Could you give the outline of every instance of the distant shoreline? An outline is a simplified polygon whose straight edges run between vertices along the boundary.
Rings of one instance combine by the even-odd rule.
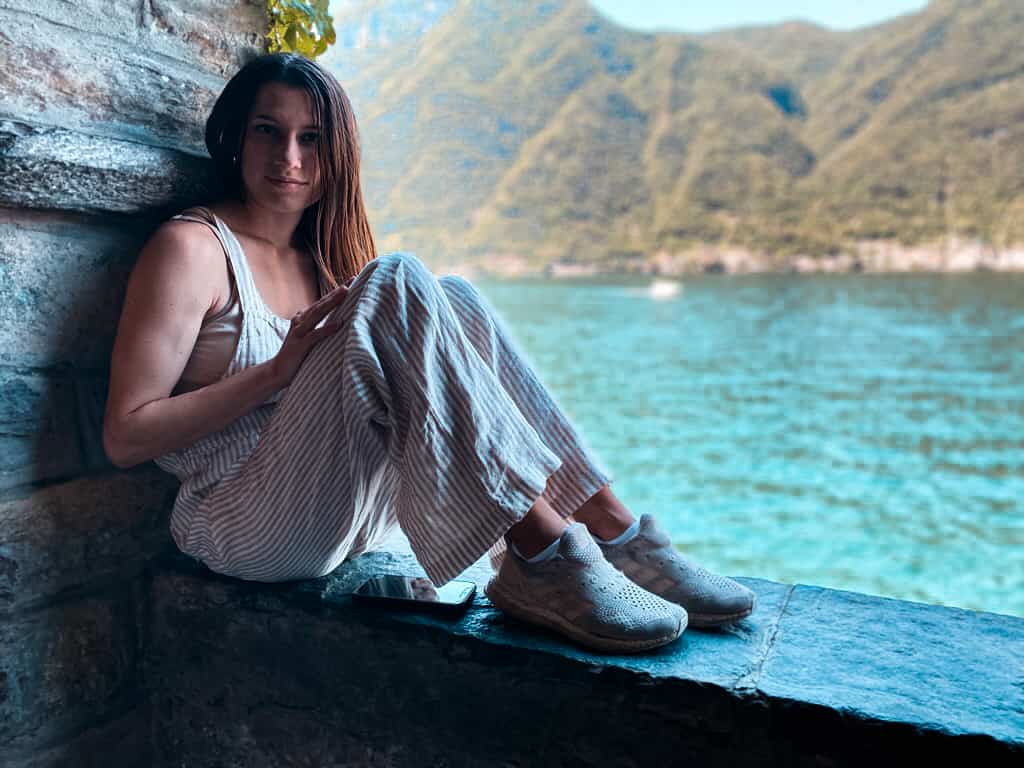
[[[842,274],[865,273],[885,274],[928,273],[955,274],[985,272],[1024,273],[1024,245],[998,249],[979,241],[952,240],[938,245],[906,246],[886,241],[860,242],[853,252],[842,252],[832,256],[813,257],[804,255],[781,257],[730,246],[703,246],[675,252],[660,250],[647,259],[612,267],[592,262],[555,261],[539,267],[532,265],[520,254],[492,253],[479,262],[446,264],[444,268],[470,276],[498,278],[539,277],[554,279],[624,276],[677,277],[704,274]]]

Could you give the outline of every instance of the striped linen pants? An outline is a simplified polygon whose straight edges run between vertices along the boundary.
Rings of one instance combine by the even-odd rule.
[[[247,460],[212,490],[197,520],[210,569],[250,581],[278,581],[322,577],[344,560],[376,547],[400,527],[429,579],[440,587],[489,551],[499,552],[503,534],[524,516],[541,494],[563,518],[612,480],[531,369],[493,309],[470,282],[458,276],[435,277],[419,259],[408,253],[392,253],[373,260],[360,272],[344,302],[328,318],[342,328],[312,348],[272,414]]]

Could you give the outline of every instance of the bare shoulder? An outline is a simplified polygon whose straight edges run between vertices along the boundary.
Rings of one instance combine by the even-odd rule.
[[[209,309],[215,309],[226,302],[229,291],[228,275],[225,255],[219,239],[208,226],[200,222],[172,219],[161,224],[145,243],[136,262],[134,278],[135,282],[154,283],[153,288],[158,291],[176,285],[203,297],[202,301]]]
[[[145,244],[140,255],[162,260],[176,262],[178,266],[195,266],[212,265],[224,260],[223,249],[217,237],[207,225],[194,221],[170,219],[161,224]]]

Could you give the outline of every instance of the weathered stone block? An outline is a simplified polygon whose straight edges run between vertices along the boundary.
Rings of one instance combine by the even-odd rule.
[[[43,127],[7,120],[0,123],[0,205],[66,211],[132,213],[162,207],[184,207],[206,197],[209,161],[204,149],[202,156],[125,141],[88,135],[59,128]]]
[[[78,373],[87,368],[102,374],[107,368],[128,276],[144,242],[160,222],[151,217],[117,218],[90,218],[81,216],[0,208],[0,365],[29,368],[43,368],[59,364],[72,364]]]
[[[143,674],[154,695],[155,760],[158,765],[216,766],[235,763],[258,767],[285,763],[456,766],[551,764],[582,766],[678,764],[737,766],[837,766],[892,765],[909,752],[922,762],[973,760],[988,766],[1017,764],[1024,753],[1024,731],[1012,720],[1017,687],[1012,671],[997,678],[982,696],[1005,705],[960,728],[948,707],[976,694],[965,679],[944,688],[927,721],[920,710],[901,713],[862,705],[876,670],[885,669],[890,689],[900,697],[921,680],[901,679],[900,668],[864,654],[853,653],[848,666],[864,668],[859,679],[845,672],[835,679],[821,657],[830,633],[817,629],[829,617],[817,615],[814,632],[786,630],[806,588],[744,578],[761,596],[756,613],[730,630],[688,630],[680,641],[643,655],[592,655],[552,634],[503,616],[480,593],[465,616],[452,618],[356,606],[347,595],[371,573],[421,573],[409,554],[371,553],[346,563],[324,579],[270,585],[249,583],[217,576],[181,556],[166,557],[153,585],[153,642]],[[1015,645],[970,641],[974,630],[998,618],[964,629],[957,642],[1012,670]],[[765,670],[783,657],[795,664],[788,687]],[[892,606],[884,604],[873,614],[860,613],[860,632],[871,635],[864,616],[886,623]],[[920,606],[936,613],[921,626],[938,633],[948,608]],[[482,586],[490,572],[482,561],[462,575]],[[1021,631],[1023,621],[1007,617],[1010,637]],[[853,632],[853,622],[838,612],[836,625]],[[841,657],[842,646],[824,654]]]
[[[152,763],[150,743],[148,706],[135,701],[128,713],[115,715],[112,720],[92,726],[60,743],[41,750],[31,750],[30,754],[22,756],[0,749],[0,763],[6,768],[113,768],[149,768]]]
[[[64,369],[47,369],[27,370],[0,366],[0,491],[21,485],[113,468],[102,449],[102,423],[107,387],[107,377],[87,372],[76,375]]]
[[[46,376],[30,372],[23,373],[11,368],[0,367],[0,489],[77,471],[80,467],[80,452],[75,441],[63,439],[67,433],[67,424],[73,423],[73,398],[71,382],[65,377]]]
[[[200,151],[204,118],[227,77],[261,48],[266,26],[265,5],[259,0],[226,4],[192,0],[162,0],[133,3],[105,3],[95,0],[72,4],[55,0],[14,0],[0,7],[0,94],[4,94],[0,116],[158,146]]]
[[[778,636],[765,659],[757,687],[767,696],[813,703],[867,719],[902,723],[921,730],[938,728],[948,734],[982,734],[1018,743],[1024,751],[1024,620],[1012,616],[918,603],[819,587],[795,585],[778,620]]]
[[[331,577],[304,585],[302,595],[295,594],[296,585],[255,586],[218,578],[157,574],[153,604],[153,645],[144,677],[154,696],[155,761],[159,765],[209,766],[235,764],[261,768],[285,764],[362,765],[525,765],[541,757],[540,764],[647,765],[718,755],[723,763],[740,748],[749,755],[768,744],[763,737],[741,746],[727,738],[731,726],[762,735],[767,725],[765,711],[757,707],[736,708],[731,696],[718,687],[623,670],[610,657],[590,656],[552,638],[537,635],[522,646],[482,644],[478,637],[500,631],[506,619],[479,597],[470,614],[459,620],[356,609],[334,591]],[[658,666],[679,650],[664,649],[632,663]],[[554,653],[538,651],[538,643],[562,646]],[[318,589],[327,596],[316,609],[313,597]],[[616,728],[594,728],[614,717]],[[380,562],[376,555],[355,561]]]
[[[51,605],[41,610],[4,615],[0,628],[0,743],[14,755],[64,741],[109,713],[144,700],[136,686],[138,647],[135,608],[131,587],[126,587],[109,596],[97,596]]]
[[[137,577],[143,565],[159,550],[173,545],[167,527],[167,515],[177,487],[177,480],[150,465],[132,472],[116,472],[36,489],[27,489],[22,497],[0,501],[0,614],[37,607],[58,595],[84,593],[103,583],[113,584]]]
[[[128,45],[159,56],[192,61],[206,69],[222,74],[237,64],[249,46],[261,46],[265,17],[260,14],[265,7],[259,0],[244,0],[228,4],[197,0],[150,0],[112,4],[103,0],[76,0],[71,14],[67,0],[6,0],[5,10],[18,15],[21,23],[30,25],[45,22],[59,25],[66,35],[95,37],[98,46],[105,40]]]

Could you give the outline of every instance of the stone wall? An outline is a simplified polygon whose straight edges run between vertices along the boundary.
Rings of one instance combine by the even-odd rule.
[[[170,544],[166,516],[177,484],[150,465],[128,472],[115,471],[102,453],[101,428],[110,351],[127,275],[142,244],[166,215],[202,199],[206,173],[202,125],[225,80],[262,46],[265,0],[207,0],[5,0],[0,3],[0,766],[107,765],[115,752],[125,766],[149,763],[149,702],[140,685],[139,671],[147,624],[140,618],[148,592],[145,570],[154,553]]]

